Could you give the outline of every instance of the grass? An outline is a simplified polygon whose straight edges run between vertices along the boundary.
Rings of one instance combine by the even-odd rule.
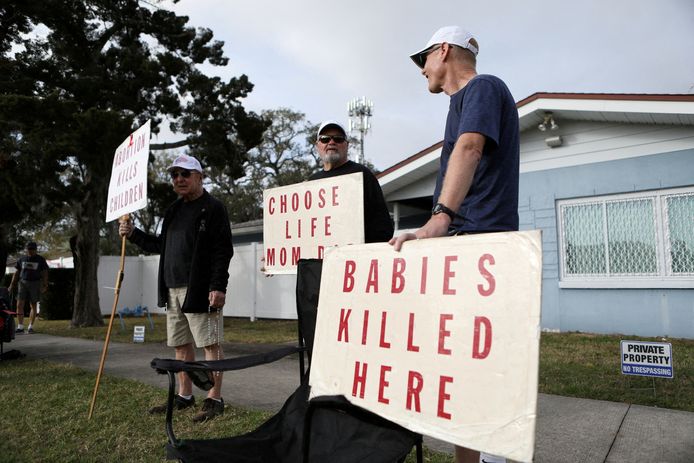
[[[621,374],[620,349],[620,340],[665,341],[661,338],[648,338],[629,336],[614,336],[577,333],[543,333],[541,338],[539,388],[540,392],[565,396],[605,400],[689,411],[694,413],[694,340],[674,339],[667,339],[672,345],[672,352],[674,371],[674,379],[654,378],[625,375]]]
[[[253,323],[247,318],[240,318],[224,317],[224,341],[239,343],[258,343],[275,344],[296,341],[297,337],[296,320],[257,320]],[[166,341],[166,315],[152,315],[155,330],[151,331],[147,317],[124,317],[125,328],[122,332],[118,316],[114,320],[110,340],[118,342],[132,342],[133,336],[133,326],[138,325],[146,326],[145,342],[157,343]],[[105,326],[97,327],[71,328],[69,320],[39,320],[34,328],[37,333],[104,341],[110,316],[104,319]]]
[[[94,382],[94,374],[68,365],[25,359],[1,363],[0,371],[0,403],[5,404],[2,411],[5,428],[16,432],[7,432],[0,453],[0,463],[36,461],[49,462],[164,462],[166,436],[163,417],[148,415],[145,410],[165,399],[165,393],[160,389],[134,381],[104,376],[100,383],[99,396],[92,419],[87,418]],[[269,417],[270,413],[227,407],[224,415],[209,422],[193,425],[191,419],[194,412],[186,410],[174,414],[174,428],[178,438],[207,438],[224,437],[252,430]],[[425,461],[432,463],[452,462],[452,456],[425,451]],[[411,454],[407,462],[415,462]]]

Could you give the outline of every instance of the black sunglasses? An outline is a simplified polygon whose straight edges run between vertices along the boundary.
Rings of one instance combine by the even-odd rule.
[[[179,175],[184,178],[189,178],[191,174],[191,170],[177,170],[179,171],[174,171],[170,172],[170,175],[171,179],[176,179]]]
[[[347,139],[343,136],[327,135],[322,135],[318,137],[318,141],[324,144],[328,144],[331,140],[338,144],[344,143]]]

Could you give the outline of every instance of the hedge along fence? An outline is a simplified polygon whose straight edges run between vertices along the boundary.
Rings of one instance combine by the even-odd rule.
[[[74,269],[66,268],[48,268],[48,277],[49,283],[47,291],[41,295],[40,304],[40,317],[44,319],[57,320],[70,320],[72,317],[74,294]],[[12,274],[6,274],[1,286],[8,287],[12,278]],[[25,315],[29,315],[29,304],[25,305]]]

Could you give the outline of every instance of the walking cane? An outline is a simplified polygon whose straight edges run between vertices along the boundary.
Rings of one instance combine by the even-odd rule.
[[[104,367],[105,361],[107,355],[110,338],[113,323],[119,298],[120,288],[124,275],[124,264],[126,240],[126,236],[122,236],[121,246],[120,267],[117,276],[114,291],[114,300],[111,315],[103,348],[101,358],[89,411],[88,419],[91,419],[95,404],[101,376]],[[119,218],[119,223],[126,223],[129,219],[129,215],[125,214]]]

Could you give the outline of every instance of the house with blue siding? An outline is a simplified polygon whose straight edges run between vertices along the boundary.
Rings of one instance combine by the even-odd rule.
[[[543,238],[543,273],[542,326],[544,330],[694,338],[694,95],[649,95],[538,93],[518,102],[521,136],[519,215],[521,230],[541,229]],[[429,217],[442,143],[438,143],[381,172],[378,177],[393,215],[397,233],[420,227]]]

